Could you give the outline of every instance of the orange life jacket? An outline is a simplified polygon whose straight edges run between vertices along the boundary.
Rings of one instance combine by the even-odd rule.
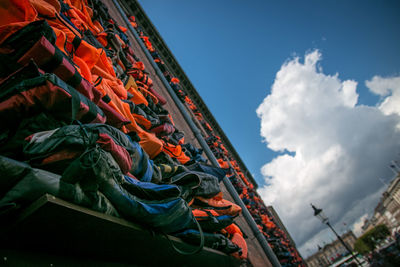
[[[159,101],[157,97],[152,93],[148,90],[148,86],[145,84],[139,81],[136,81],[137,87],[137,88],[145,97],[149,96],[154,103],[155,104],[157,104]]]
[[[114,92],[110,87],[106,81],[102,81],[95,87],[103,93],[103,101],[106,97],[109,101],[104,101],[107,103],[124,117],[131,121],[131,123],[125,126],[125,132],[136,132],[139,136],[141,140],[139,142],[143,149],[149,156],[150,158],[154,158],[156,156],[162,151],[163,143],[152,133],[147,132],[140,127],[136,122],[135,119],[130,110],[130,107],[128,103],[124,103]]]
[[[182,149],[181,145],[174,145],[170,143],[163,141],[163,151],[169,155],[170,156],[177,159],[181,164],[184,164],[191,160],[190,159],[182,150]]]
[[[132,96],[128,99],[131,101],[136,104],[143,104],[147,106],[148,106],[148,102],[144,95],[138,90],[138,87],[133,77],[131,76],[129,76],[128,81],[125,86],[125,88]]]
[[[223,215],[227,215],[236,216],[242,211],[241,207],[227,200],[222,198],[222,192],[220,192],[220,193],[212,198],[195,197],[194,205],[205,207],[209,207],[215,210],[218,214]]]
[[[210,217],[209,216],[207,212],[211,213],[214,216],[219,216],[219,215],[216,211],[208,209],[207,210],[197,209],[192,209],[192,212],[194,216],[195,216],[197,220],[201,220],[204,218],[202,217],[206,218]]]
[[[227,232],[228,233],[231,235],[235,234],[236,233],[241,235],[242,237],[243,235],[243,234],[240,229],[237,225],[233,223],[234,224],[229,225],[228,227],[224,228]]]
[[[130,16],[129,19],[130,22],[133,28],[137,28],[138,24],[137,26],[136,20],[134,16]]]
[[[15,26],[18,27],[18,23],[27,22],[31,22],[37,19],[37,12],[28,0],[2,0],[0,6],[0,26],[10,25],[11,23],[11,28]],[[8,36],[15,32],[16,30],[8,32],[12,33],[8,35]],[[4,40],[7,38],[5,37],[0,38]],[[5,30],[3,28],[0,32]],[[0,35],[4,33],[0,33]]]
[[[234,233],[231,239],[232,242],[237,245],[241,248],[241,252],[236,252],[231,255],[233,256],[240,259],[247,259],[248,251],[247,244],[245,240],[242,235],[238,234],[239,233]]]
[[[140,37],[144,43],[146,47],[150,52],[154,52],[155,51],[154,46],[153,48],[151,41],[150,43],[149,37],[145,36],[140,36]]]
[[[176,84],[180,83],[180,80],[178,78],[174,77],[172,79],[171,77],[171,82]]]

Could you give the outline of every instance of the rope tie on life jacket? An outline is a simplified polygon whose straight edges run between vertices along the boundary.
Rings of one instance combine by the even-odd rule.
[[[195,250],[191,251],[184,251],[176,247],[175,245],[169,237],[169,236],[164,233],[163,234],[168,240],[173,249],[177,252],[182,255],[193,255],[199,252],[203,249],[204,245],[204,234],[201,227],[199,223],[195,218],[194,221],[199,231],[200,237],[200,243],[199,245]]]
[[[98,151],[101,149],[98,143],[96,143],[96,140],[88,138],[90,137],[85,127],[81,122],[76,120],[75,122],[79,125],[81,130],[80,133],[81,134],[85,149],[83,153],[70,164],[64,171],[61,178],[64,182],[75,183],[79,181],[83,177],[76,175],[76,170],[83,170],[83,171],[96,168],[104,155]]]

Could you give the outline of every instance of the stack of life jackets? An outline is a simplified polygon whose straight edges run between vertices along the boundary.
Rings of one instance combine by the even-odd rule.
[[[162,232],[180,234],[185,239],[184,231],[197,231],[196,221],[205,226],[220,220],[216,228],[206,226],[210,247],[216,237],[220,241],[217,248],[241,258],[247,258],[246,243],[241,232],[232,226],[233,218],[240,213],[240,207],[223,199],[219,189],[219,182],[225,174],[216,168],[197,164],[205,161],[200,150],[186,144],[188,149],[183,149],[184,141],[182,134],[174,125],[171,114],[162,107],[166,101],[154,88],[152,80],[130,46],[124,27],[119,26],[110,16],[106,6],[99,0],[64,0],[56,1],[34,0],[5,0],[0,7],[0,45],[0,117],[4,122],[0,128],[0,165],[3,172],[1,180],[3,185],[0,196],[0,206],[16,203],[15,208],[24,207],[44,194],[49,193],[70,201],[111,215],[125,218]],[[16,178],[14,170],[20,170],[24,175]],[[197,213],[205,211],[210,220]]]

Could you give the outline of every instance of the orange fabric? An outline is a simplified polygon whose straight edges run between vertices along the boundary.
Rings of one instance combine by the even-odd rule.
[[[147,106],[148,106],[148,102],[141,92],[136,89],[133,86],[129,88],[128,91],[130,93],[134,96],[128,100],[131,100],[133,103],[138,104],[143,104]]]
[[[104,81],[95,87],[100,90],[103,94],[103,95],[107,94],[112,100],[108,104],[124,117],[131,121],[131,123],[125,126],[125,133],[131,132],[135,132],[139,135],[140,139],[139,143],[143,149],[148,154],[150,158],[153,158],[162,152],[163,144],[160,139],[157,138],[155,134],[144,131],[140,126],[136,124],[135,118],[133,117],[128,103],[122,102],[106,82]],[[92,79],[96,80],[95,78]]]
[[[232,242],[237,245],[241,248],[241,253],[237,252],[233,253],[232,256],[233,256],[240,259],[246,259],[248,254],[248,251],[247,244],[244,238],[240,234],[236,233],[235,233],[231,239]]]
[[[133,28],[137,28],[137,23],[135,22],[130,22],[130,23]]]
[[[130,114],[130,109],[129,104],[123,102],[115,93],[109,84],[107,79],[103,78],[100,83],[95,87],[102,92],[102,96],[107,95],[108,95],[111,100],[112,101],[108,104],[110,105],[123,116],[132,121],[134,121],[134,120],[131,113]],[[93,80],[97,80],[98,76],[99,75],[94,75],[92,76]],[[134,130],[136,129],[131,129]]]
[[[163,144],[153,133],[149,133],[140,128],[136,123],[134,117],[130,112],[129,105],[119,100],[127,98],[127,92],[122,83],[121,80],[117,79],[111,62],[102,49],[98,49],[83,40],[77,50],[73,51],[71,43],[77,35],[81,39],[81,34],[59,16],[60,8],[59,0],[3,0],[0,3],[0,11],[2,15],[0,18],[0,26],[7,25],[4,27],[0,27],[0,41],[4,40],[16,31],[27,25],[28,23],[37,19],[38,14],[51,18],[48,22],[55,32],[57,37],[56,46],[66,53],[74,52],[73,62],[79,67],[79,71],[83,77],[91,82],[99,75],[104,78],[101,84],[97,88],[101,91],[103,95],[107,93],[112,100],[109,104],[118,112],[132,122],[124,128],[125,132],[136,131],[141,139],[140,143],[145,151],[149,154],[150,158],[155,157],[162,149]],[[95,22],[91,21],[92,10],[88,8],[86,0],[63,0],[72,7],[67,13],[72,17],[71,20],[79,29],[90,29],[94,33],[99,33],[103,30],[99,22]],[[142,102],[148,104],[146,100],[142,96]],[[139,97],[139,91],[135,96]]]
[[[228,233],[232,235],[236,233],[241,235],[242,237],[243,235],[243,234],[238,226],[233,223],[232,224],[228,226],[225,228],[224,228]]]
[[[241,211],[241,207],[227,200],[221,198],[221,193],[215,197],[208,199],[200,197],[195,197],[202,202],[207,203],[210,207],[214,207],[219,208],[215,210],[221,215],[229,215],[234,216],[238,215]]]
[[[96,64],[97,65],[93,66],[93,69],[91,69],[93,75],[97,75],[109,80],[113,80],[114,78],[115,77],[110,74],[105,70]]]
[[[223,193],[222,192],[218,193],[215,197],[214,195],[213,199],[218,200],[222,200],[223,198]]]
[[[233,167],[236,168],[238,167],[238,165],[236,161],[232,160],[230,162]]]
[[[153,83],[152,79],[146,74],[141,70],[133,69],[134,70],[130,70],[128,73],[134,77],[136,81],[141,83],[145,85],[147,86],[145,87],[151,87]]]
[[[42,160],[40,163],[41,166],[49,164],[56,163],[61,161],[72,160],[78,157],[82,154],[82,150],[81,149],[73,148],[67,148],[57,151],[57,153],[51,155]]]
[[[149,37],[145,36],[140,36],[140,37],[144,43],[147,49],[151,51],[152,52],[154,52],[155,51],[154,46],[153,48],[151,41],[150,43]]]
[[[34,21],[37,17],[37,13],[33,6],[32,6],[28,0],[0,0],[0,26],[9,24],[22,22],[29,21]]]
[[[127,99],[127,92],[124,86],[123,85],[122,81],[114,77],[102,69],[96,64],[91,71],[93,73],[92,74],[103,77],[103,80],[107,82],[107,84],[111,87],[115,94],[116,94],[122,99]]]
[[[172,125],[175,126],[174,120],[173,119],[171,115],[172,114],[169,114],[167,115]]]
[[[98,33],[104,32],[104,28],[102,26],[99,21],[97,21],[97,20],[93,22],[94,26],[98,29],[99,32]]]
[[[157,104],[159,102],[157,97],[148,90],[145,88],[148,86],[143,86],[144,84],[140,82],[137,82],[138,88],[141,93],[145,96],[150,96],[150,97],[154,103],[155,104]]]
[[[172,84],[173,83],[179,83],[180,81],[178,78],[174,77],[171,79]]]
[[[221,168],[226,169],[230,168],[229,167],[229,164],[225,161],[221,159],[218,159],[219,164]]]
[[[57,12],[58,13],[59,13],[61,9],[60,3],[56,0],[46,0],[48,1],[42,0],[30,0],[30,2],[39,14],[48,17],[55,17]]]
[[[220,148],[224,151],[227,151],[225,147],[224,148],[223,144],[220,144]]]
[[[81,38],[82,37],[80,33],[66,22],[61,16],[60,17],[56,11],[54,14],[54,19],[47,20],[48,24],[52,27],[55,32],[57,36],[56,44],[59,49],[68,54],[72,54],[74,51],[74,47],[71,45],[75,37]],[[51,13],[55,11],[55,9],[52,5],[43,10],[43,12]],[[90,45],[86,42],[82,42],[85,47]],[[90,62],[87,62],[87,63],[90,68]],[[83,48],[82,52],[86,50]],[[40,2],[36,2],[37,5]],[[85,58],[82,59],[86,61]],[[36,0],[34,1],[40,1]]]
[[[155,134],[144,131],[142,131],[138,133],[138,134],[141,140],[140,139],[139,143],[143,149],[149,156],[152,159],[158,155],[162,150],[163,146],[161,140],[157,138]]]
[[[65,32],[55,27],[52,27],[52,28],[56,35],[56,41],[55,45],[62,51],[66,54],[68,54],[66,50],[64,49],[66,48],[65,45],[67,41],[67,36]],[[70,51],[71,49],[67,50]]]
[[[55,15],[57,19],[58,20],[47,20],[48,23],[52,26],[57,27],[62,30],[66,33],[71,43],[75,36],[82,38],[82,36],[79,31],[78,31],[72,26],[71,26],[69,22],[64,20],[57,12]]]
[[[243,190],[242,194],[247,195],[248,193],[247,188],[244,187]]]
[[[199,120],[200,121],[204,120],[204,119],[201,113],[199,112],[198,112],[194,113],[194,114],[198,121]]]
[[[219,216],[219,215],[216,211],[209,209],[204,210],[200,209],[192,209],[192,212],[194,216],[195,216],[197,220],[201,220],[209,218],[209,216],[207,212],[206,211],[207,211],[213,215],[214,216]]]
[[[84,40],[81,40],[81,42],[79,46],[75,52],[75,55],[79,57],[83,60],[85,61],[89,68],[90,69],[92,69],[99,59],[101,54],[103,53],[103,49],[97,48],[91,45]]]
[[[105,47],[109,46],[108,45],[107,37],[107,33],[103,32],[101,33],[99,33],[96,37],[97,40]]]
[[[92,76],[90,70],[85,61],[78,57],[74,56],[73,58],[73,62],[77,65],[79,66],[79,71],[82,77],[83,77],[91,83],[93,83],[92,78]]]
[[[277,226],[272,222],[270,221],[266,223],[265,224],[268,229],[273,229]]]
[[[125,48],[126,46],[125,42],[121,39],[119,35],[115,34],[116,39],[118,40],[120,45],[121,45],[122,48]]]
[[[134,113],[132,113],[132,115],[137,123],[144,127],[147,130],[149,130],[152,126],[151,122],[141,115]]]
[[[32,22],[30,21],[26,21],[24,22],[19,22],[6,25],[0,27],[0,44],[2,43],[9,37],[16,32],[30,23]],[[0,11],[1,13],[1,8]]]
[[[134,68],[141,70],[144,70],[145,68],[144,64],[142,63],[144,62],[139,61],[137,62],[133,65],[133,69]]]
[[[79,10],[72,6],[71,8],[64,13],[70,18],[70,20],[74,25],[74,26],[82,32],[83,32],[89,29],[89,25],[87,23],[84,15]]]
[[[124,33],[128,32],[127,31],[127,28],[123,27],[124,26],[119,26],[119,29]]]
[[[181,145],[176,145],[176,146],[167,142],[164,142],[163,140],[163,151],[169,155],[170,156],[177,159],[181,164],[184,164],[191,160],[190,159],[185,153],[183,153]]]
[[[91,19],[93,12],[87,5],[87,1],[85,0],[84,1],[80,0],[66,0],[69,5],[73,8],[75,13],[74,14],[78,15],[77,19],[79,18],[85,25],[88,28],[95,34],[100,33],[102,29],[98,28],[97,25],[95,25]]]
[[[100,57],[96,64],[97,66],[108,73],[113,77],[116,78],[116,75],[113,68],[112,63],[110,58],[108,58],[105,52],[105,51],[102,50],[102,52],[100,55]]]
[[[127,92],[121,80],[116,78],[112,80],[107,80],[108,83],[116,94],[122,99],[127,99]]]
[[[118,97],[110,87],[104,79],[95,87],[103,93],[103,97],[106,93],[110,97],[111,101],[108,104],[124,117],[131,121],[131,123],[125,126],[125,132],[136,132],[141,139],[139,143],[150,158],[154,158],[156,156],[162,151],[163,145],[162,141],[155,136],[155,134],[144,131],[141,127],[137,125],[135,119],[131,113],[130,110],[129,104],[122,101]],[[96,81],[96,75],[92,78]]]
[[[72,42],[76,35],[76,34],[64,25],[58,20],[47,20],[48,24],[51,26],[57,37],[56,44],[57,47],[64,52],[67,52],[67,54],[73,52],[73,49]]]
[[[130,22],[133,28],[137,28],[138,24],[137,26],[136,20],[134,16],[130,16],[129,19]]]

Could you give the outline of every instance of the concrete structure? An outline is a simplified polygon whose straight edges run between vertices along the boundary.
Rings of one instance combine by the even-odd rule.
[[[344,255],[348,254],[348,252],[341,242],[338,239],[324,246],[324,247],[319,249],[317,252],[306,259],[306,262],[309,267],[328,266],[334,262],[340,259]],[[349,248],[353,249],[356,238],[353,232],[350,231],[340,236]]]

